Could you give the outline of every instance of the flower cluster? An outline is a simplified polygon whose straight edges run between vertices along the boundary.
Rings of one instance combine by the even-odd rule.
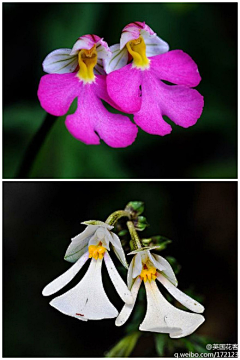
[[[65,115],[74,99],[79,99],[76,112],[66,117],[66,126],[69,132],[77,139],[87,144],[99,144],[102,138],[110,147],[125,147],[131,145],[137,136],[137,126],[126,116],[109,112],[104,106],[101,100],[105,101],[117,110],[130,114],[134,114],[134,120],[136,124],[148,133],[162,136],[170,133],[172,128],[163,118],[164,114],[168,117],[177,125],[186,128],[195,124],[201,115],[203,107],[203,98],[198,91],[191,89],[198,85],[201,79],[197,66],[190,56],[180,50],[169,51],[169,45],[160,38],[156,34],[150,27],[143,22],[133,22],[123,28],[120,43],[109,47],[103,39],[96,35],[84,35],[77,40],[72,49],[65,48],[53,51],[46,57],[43,63],[43,70],[49,74],[42,77],[39,85],[38,96],[42,107],[51,114],[57,116]],[[168,85],[162,81],[167,81],[177,85]]]
[[[160,246],[143,247],[136,230],[133,219],[134,213],[123,211],[118,211],[110,215],[106,222],[96,221],[89,221],[82,223],[88,226],[83,232],[73,238],[65,254],[65,260],[74,263],[72,267],[45,287],[43,291],[44,296],[52,295],[68,284],[77,274],[86,262],[91,258],[88,270],[80,282],[74,287],[65,293],[53,299],[50,303],[53,307],[65,314],[83,321],[92,320],[99,320],[107,318],[116,318],[115,325],[119,326],[123,325],[129,317],[135,304],[140,286],[143,279],[146,290],[147,298],[147,311],[144,319],[139,328],[141,330],[162,333],[168,333],[171,338],[178,338],[186,336],[194,332],[204,321],[204,317],[200,314],[205,310],[202,305],[179,290],[176,277],[172,268],[168,261],[161,256],[152,252],[152,250],[158,250]],[[113,231],[113,225],[121,216],[126,216],[130,219],[127,224],[135,250],[127,255],[134,255],[128,268],[128,266],[120,239]],[[103,287],[101,271],[103,260],[106,266],[108,274],[118,294],[125,304],[119,314],[117,310],[108,298]],[[175,307],[167,301],[161,293],[157,285],[156,280],[163,285],[174,298],[193,313],[190,313]],[[127,286],[119,274],[109,254],[111,247],[123,266],[128,269],[127,280]]]

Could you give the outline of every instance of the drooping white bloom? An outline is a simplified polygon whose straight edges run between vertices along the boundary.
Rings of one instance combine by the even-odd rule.
[[[52,295],[67,285],[80,270],[89,258],[92,258],[90,265],[85,275],[77,285],[62,295],[53,299],[49,304],[65,314],[84,321],[91,320],[98,320],[106,318],[113,318],[118,315],[118,311],[110,302],[103,288],[101,270],[103,258],[110,277],[115,288],[119,295],[125,303],[130,304],[132,301],[132,296],[126,285],[117,271],[113,262],[110,257],[108,252],[110,249],[109,245],[111,243],[116,254],[126,268],[128,267],[120,240],[117,235],[110,231],[114,227],[99,221],[83,222],[88,226],[84,231],[72,239],[72,241],[67,250],[65,256],[65,260],[76,263],[70,269],[46,286],[42,292],[44,296]]]
[[[116,320],[115,324],[119,326],[123,325],[129,317],[133,309],[142,280],[144,280],[147,296],[147,311],[144,319],[139,328],[141,331],[149,331],[161,333],[169,333],[170,338],[180,338],[189,335],[195,331],[205,320],[203,316],[196,313],[203,313],[204,307],[199,303],[185,294],[177,288],[177,280],[173,271],[167,260],[156,254],[152,254],[149,249],[145,250],[136,250],[130,254],[136,254],[133,258],[129,267],[128,274],[128,286],[131,291],[133,298],[133,304],[125,304],[122,310]],[[156,283],[156,279],[165,287],[174,298],[187,308],[195,313],[191,313],[178,309],[168,302],[162,295]]]

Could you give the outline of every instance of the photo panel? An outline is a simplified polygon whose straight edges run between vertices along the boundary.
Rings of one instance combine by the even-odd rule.
[[[227,351],[234,357],[237,344],[237,182],[94,182],[20,182],[3,183],[3,357],[172,357],[176,354]],[[131,309],[129,317],[121,327],[124,306]],[[133,286],[137,293],[135,305],[126,304],[132,294]],[[67,275],[48,286],[54,280],[68,271]],[[132,266],[133,271],[127,270],[125,261]]]
[[[168,179],[237,179],[237,3],[147,3],[3,3],[3,179]],[[18,56],[10,56],[14,38],[14,52]]]

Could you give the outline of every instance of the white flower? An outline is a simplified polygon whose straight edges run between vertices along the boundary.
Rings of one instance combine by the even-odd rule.
[[[104,259],[110,278],[119,295],[125,303],[129,304],[133,301],[131,293],[117,271],[114,264],[107,252],[110,250],[109,245],[111,243],[115,252],[125,267],[128,267],[120,240],[117,235],[110,231],[114,227],[99,221],[91,221],[83,223],[88,225],[84,231],[72,239],[72,241],[67,250],[65,256],[65,260],[76,263],[70,269],[46,286],[42,292],[44,296],[52,295],[67,285],[80,270],[89,258],[92,258],[90,265],[83,279],[72,289],[60,296],[53,299],[50,304],[58,310],[65,314],[84,321],[91,320],[98,320],[106,318],[115,318],[119,313],[109,300],[103,288],[101,272],[102,260]]]
[[[139,329],[143,331],[149,331],[161,333],[169,333],[170,338],[179,338],[189,335],[195,331],[205,320],[202,315],[190,313],[179,309],[170,304],[161,294],[155,281],[157,279],[169,292],[173,297],[188,309],[196,313],[201,313],[205,310],[202,305],[182,292],[177,287],[177,280],[173,271],[167,260],[160,256],[155,254],[151,254],[150,250],[136,250],[130,254],[136,254],[132,260],[128,272],[128,286],[131,291],[133,298],[133,304],[125,304],[115,322],[117,326],[123,325],[129,317],[133,309],[142,280],[144,280],[147,296],[147,311],[144,319]]]

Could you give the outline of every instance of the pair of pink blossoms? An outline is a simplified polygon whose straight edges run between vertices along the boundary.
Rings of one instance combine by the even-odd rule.
[[[129,24],[123,29],[120,40],[120,44],[115,44],[109,48],[106,42],[96,35],[85,35],[79,38],[72,49],[59,49],[52,52],[46,57],[43,63],[43,70],[49,74],[42,77],[39,85],[38,96],[42,107],[49,113],[56,116],[62,116],[66,114],[73,100],[78,97],[78,106],[75,113],[67,116],[66,121],[66,126],[69,132],[77,139],[87,144],[100,144],[100,137],[108,145],[115,148],[126,147],[133,143],[137,135],[137,126],[131,122],[127,116],[111,113],[103,106],[102,99],[117,110],[134,115],[134,122],[147,133],[163,136],[171,132],[171,126],[163,120],[163,115],[167,116],[177,125],[186,128],[195,124],[201,115],[204,103],[202,95],[192,87],[197,86],[201,80],[197,66],[190,56],[180,50],[169,51],[169,45],[157,36],[150,27],[143,22],[135,22]],[[168,85],[161,80],[173,83],[178,85]]]

